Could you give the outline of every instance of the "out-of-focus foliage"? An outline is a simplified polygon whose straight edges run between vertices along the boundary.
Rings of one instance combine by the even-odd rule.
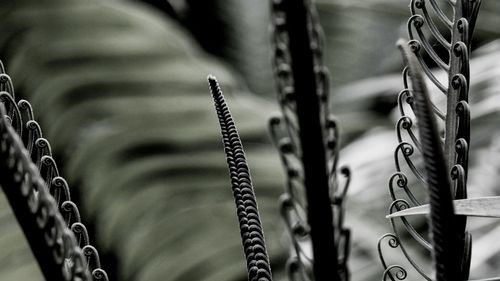
[[[266,119],[274,112],[274,86],[271,76],[268,1],[209,0],[205,1],[172,1],[173,7],[178,9],[180,21],[171,20],[163,13],[139,1],[13,0],[0,2],[0,55],[13,79],[18,94],[31,100],[39,119],[72,189],[78,193],[84,211],[83,218],[94,225],[94,240],[108,257],[102,262],[116,270],[115,280],[244,280],[245,268],[224,159],[205,78],[208,73],[216,74],[224,88],[248,155],[275,274],[280,274],[287,249],[277,209],[277,198],[281,192],[283,183],[279,161],[267,138]],[[376,244],[379,236],[388,231],[385,216],[388,203],[387,181],[393,170],[392,154],[396,141],[392,113],[401,84],[399,73],[402,64],[394,46],[396,38],[404,35],[409,3],[401,0],[316,0],[326,36],[327,63],[332,73],[332,112],[339,117],[345,141],[341,162],[350,164],[353,171],[352,189],[348,199],[347,225],[353,230],[352,280],[378,280],[381,268],[377,262]],[[498,194],[499,162],[500,147],[493,141],[499,136],[500,84],[500,47],[496,42],[474,52],[471,68],[472,144],[470,175],[470,197]],[[3,197],[0,206],[0,246],[0,280],[41,280],[41,276]],[[472,275],[476,278],[497,275],[500,249],[496,242],[500,227],[484,220],[471,220],[470,227],[474,236]],[[476,46],[483,45],[500,36],[500,1],[484,1],[475,35]],[[218,57],[208,55],[198,47],[199,42]]]
[[[385,74],[399,72],[401,68],[401,61],[395,47],[397,38],[406,36],[406,24],[409,13],[409,0],[316,0],[318,11],[325,35],[325,48],[326,65],[331,71],[331,102],[336,115],[341,121],[344,132],[342,137],[348,140],[362,132],[368,127],[379,126],[392,126],[386,117],[391,108],[395,106],[394,94],[387,86],[387,81],[379,77]],[[193,17],[187,16],[188,26],[195,25],[197,38],[210,51],[222,57],[241,73],[246,86],[257,94],[274,99],[274,83],[270,71],[271,47],[269,37],[269,3],[264,1],[211,0],[201,1],[192,0]],[[500,17],[497,12],[500,8],[498,1],[484,1],[474,36],[475,46],[479,46],[499,36],[500,31],[492,27],[500,24]],[[376,76],[372,84],[359,85],[356,81],[368,79]],[[183,13],[190,15],[188,7]],[[186,1],[174,0],[175,4]],[[199,19],[203,24],[196,25]]]
[[[42,274],[36,263],[21,229],[11,210],[8,202],[3,193],[1,193],[0,202],[0,222],[1,226],[0,231],[0,247],[2,247],[2,251],[0,255],[0,277],[5,280],[32,280],[34,281],[43,280]]]
[[[223,66],[201,52],[180,26],[151,9],[136,3],[105,1],[16,1],[15,5],[2,2],[1,25],[6,29],[0,36],[0,48],[19,95],[30,99],[46,134],[63,165],[63,171],[73,189],[78,189],[85,219],[94,223],[96,241],[102,251],[117,258],[117,280],[240,280],[245,273],[230,189],[215,116],[205,80],[207,73],[214,73],[223,82],[245,142],[262,210],[266,215],[264,221],[272,258],[279,261],[285,250],[279,241],[282,234],[276,203],[282,181],[279,164],[268,141],[264,125],[273,108],[269,103],[243,95],[233,98],[240,90],[232,75]],[[17,267],[12,265],[10,270],[1,271],[2,279],[32,280],[32,277],[7,278]],[[23,241],[18,231],[14,236]]]

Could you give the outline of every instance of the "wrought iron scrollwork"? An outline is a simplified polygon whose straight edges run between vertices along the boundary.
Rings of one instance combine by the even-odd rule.
[[[89,236],[86,228],[81,219],[80,213],[77,206],[71,199],[69,186],[65,179],[60,176],[58,167],[52,155],[50,144],[43,136],[40,126],[34,119],[33,109],[28,101],[22,100],[16,103],[12,81],[0,62],[2,72],[0,76],[0,98],[1,102],[0,135],[1,154],[0,169],[0,183],[35,256],[47,280],[108,280],[107,274],[101,267],[98,251],[89,242]]]
[[[334,118],[330,115],[328,107],[329,83],[328,70],[323,64],[323,37],[314,6],[310,0],[273,0],[272,5],[272,19],[274,26],[274,65],[278,94],[282,115],[271,119],[269,124],[272,138],[278,149],[287,175],[285,193],[281,199],[281,213],[290,234],[293,246],[288,268],[290,280],[314,280],[319,278],[333,280],[349,280],[347,261],[349,254],[350,230],[344,226],[344,204],[350,177],[349,168],[340,168],[344,184],[340,183],[338,163],[339,137],[338,127]]]
[[[433,201],[438,201],[443,210],[439,210],[440,216],[452,209],[451,199],[467,199],[467,177],[470,136],[470,114],[468,102],[468,93],[470,78],[469,61],[471,40],[481,0],[448,0],[441,3],[437,0],[411,0],[410,7],[411,15],[407,23],[408,27],[409,42],[400,43],[407,65],[403,71],[403,88],[398,97],[398,107],[401,116],[396,126],[398,145],[395,151],[395,164],[397,172],[389,179],[389,189],[394,204],[398,205],[404,201],[407,208],[421,205],[422,201],[410,185],[420,185],[425,187],[430,196],[431,210]],[[423,247],[432,252],[436,261],[436,279],[441,280],[468,279],[470,265],[471,235],[465,230],[466,216],[455,217],[453,231],[449,240],[457,250],[458,261],[454,264],[456,273],[449,273],[451,265],[439,260],[439,252],[447,245],[447,241],[438,241],[439,237],[434,233],[439,226],[439,218],[435,216],[438,206],[435,202],[434,213],[431,211],[432,246],[404,217],[398,218],[402,223],[404,230]],[[443,98],[441,94],[422,100],[425,90],[420,72],[425,75],[437,91],[445,95],[446,108],[442,108],[433,101]],[[412,261],[404,249],[404,242],[395,225],[394,219],[391,218],[394,234],[403,253],[424,279],[430,280],[428,274]],[[435,162],[433,168],[428,165],[431,158],[437,162],[443,157],[443,171],[429,170],[438,166]],[[439,79],[432,67],[446,73],[446,79]],[[443,182],[440,190],[432,190],[437,178]],[[440,192],[447,187],[446,181],[450,184],[450,198]],[[386,273],[393,281],[394,278],[381,256]],[[443,8],[445,6],[451,10],[452,18],[448,17]],[[421,109],[428,105],[429,116]],[[439,143],[438,147],[430,148],[429,143]],[[432,139],[433,132],[440,137]],[[414,164],[422,159],[424,164]],[[445,51],[440,53],[435,50],[438,48]],[[420,110],[416,102],[420,98]],[[442,149],[442,156],[436,155]],[[415,123],[419,128],[416,134]],[[403,192],[397,192],[398,186]],[[421,170],[426,170],[425,177]],[[457,241],[452,238],[458,236]],[[390,212],[396,211],[391,208]]]

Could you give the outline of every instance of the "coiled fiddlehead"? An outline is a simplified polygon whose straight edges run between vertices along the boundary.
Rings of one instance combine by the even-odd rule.
[[[56,163],[52,156],[49,142],[42,137],[42,132],[39,125],[34,119],[33,109],[28,101],[20,100],[16,105],[14,94],[8,91],[13,90],[12,80],[7,74],[1,73],[0,83],[8,83],[0,86],[7,91],[2,92],[2,102],[0,106],[8,109],[4,113],[2,109],[0,123],[2,160],[0,164],[0,183],[25,234],[32,250],[47,280],[108,280],[106,272],[100,268],[100,262],[93,261],[99,258],[96,250],[91,256],[86,254],[85,247],[90,246],[86,227],[81,222],[80,213],[76,204],[72,202],[68,185],[65,179],[59,175],[59,171]]]
[[[247,262],[248,280],[252,281],[256,280],[263,281],[267,280],[272,281],[272,275],[264,238],[263,230],[258,210],[257,203],[251,179],[242,144],[232,117],[227,106],[222,92],[214,76],[209,76],[208,80],[220,126],[222,138],[230,175],[231,185],[236,206],[242,242]]]
[[[415,161],[400,148],[407,166],[421,183],[428,187],[430,202],[434,209],[431,213],[432,249],[437,267],[436,272],[438,280],[467,280],[469,275],[471,244],[471,236],[466,230],[466,216],[454,217],[453,212],[452,199],[463,199],[467,197],[467,187],[468,151],[470,140],[470,116],[468,103],[469,75],[469,61],[471,40],[481,0],[469,0],[443,1],[452,12],[452,19],[445,14],[438,0],[411,0],[410,7],[411,15],[408,21],[408,32],[410,40],[406,43],[399,43],[407,65],[403,72],[404,89],[400,94],[398,100],[399,111],[402,116],[397,126],[398,148],[404,143],[407,149],[417,148],[424,161],[424,165],[414,165]],[[409,178],[401,169],[396,156],[397,173],[391,177],[390,184],[391,197],[395,201],[402,199],[396,195],[393,182],[396,178],[399,185],[410,200],[412,207],[422,205],[410,187]],[[446,108],[441,108],[432,100],[440,100],[439,94],[433,98],[421,93],[426,92],[422,72],[429,80],[432,87],[446,96]],[[430,244],[422,238],[405,218],[401,217],[405,228],[421,245]],[[435,66],[446,74],[446,79],[440,79],[431,68]],[[418,124],[420,142],[416,138],[411,124]],[[402,138],[402,131],[408,132],[409,140]],[[409,110],[418,117],[415,123]],[[422,166],[425,170],[426,177],[419,171]],[[445,51],[438,54],[435,47]],[[425,278],[423,270],[416,270]],[[404,243],[398,235],[399,243]],[[444,127],[444,132],[439,130]],[[404,181],[404,186],[399,184]],[[449,223],[454,225],[444,226]]]
[[[322,62],[323,42],[322,33],[314,6],[309,0],[273,0],[272,4],[274,31],[274,66],[278,92],[278,97],[283,117],[273,118],[270,122],[271,134],[280,152],[282,161],[288,175],[286,192],[281,201],[282,214],[292,237],[292,242],[295,254],[290,261],[295,266],[288,266],[304,280],[324,279],[329,280],[348,280],[347,260],[349,253],[350,231],[343,226],[344,201],[349,181],[350,173],[347,168],[342,169],[346,183],[343,188],[339,188],[337,169],[339,141],[336,121],[329,114],[328,105],[329,83],[328,71]],[[303,249],[311,243],[312,254]]]

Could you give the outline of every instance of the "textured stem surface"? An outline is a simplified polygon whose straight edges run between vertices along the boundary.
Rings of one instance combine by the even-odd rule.
[[[401,50],[406,63],[409,69],[415,103],[415,113],[417,117],[423,156],[427,179],[429,193],[431,212],[430,216],[433,248],[436,270],[436,281],[454,281],[461,280],[460,251],[460,246],[459,234],[456,227],[455,218],[452,200],[451,187],[449,180],[447,167],[434,115],[420,67],[413,52],[410,51],[405,42],[399,41],[398,46]]]
[[[338,271],[338,258],[334,235],[333,216],[329,192],[328,173],[326,167],[326,154],[323,135],[323,126],[321,121],[320,98],[317,94],[318,90],[314,69],[314,59],[311,47],[310,33],[308,29],[309,23],[307,16],[307,2],[302,0],[286,0],[284,4],[288,34],[296,102],[296,111],[298,119],[300,142],[304,172],[304,180],[306,189],[308,222],[310,226],[314,260],[313,269],[316,280],[341,280]]]
[[[242,144],[232,117],[227,106],[222,92],[214,76],[209,76],[208,80],[219,122],[221,129],[222,138],[230,175],[232,189],[237,211],[237,215],[240,227],[241,235],[244,251],[247,260],[248,280],[272,280],[271,270],[266,248],[262,226],[252,183]]]

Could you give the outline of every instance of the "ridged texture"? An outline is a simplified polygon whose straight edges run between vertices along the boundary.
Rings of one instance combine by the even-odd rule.
[[[67,226],[59,211],[55,201],[51,196],[46,188],[46,184],[41,177],[35,165],[28,157],[28,152],[24,147],[20,138],[9,123],[3,104],[0,105],[0,183],[38,263],[46,280],[64,281],[91,280],[85,265],[85,259],[74,235]]]
[[[266,239],[271,242],[268,251],[273,260],[282,261],[288,252],[280,242],[284,225],[279,224],[278,198],[283,177],[276,154],[269,142],[264,124],[275,107],[241,88],[234,75],[217,60],[203,52],[179,24],[137,1],[57,0],[38,1],[22,0],[14,2],[0,0],[1,22],[5,32],[0,33],[0,50],[10,74],[16,78],[17,94],[29,100],[37,111],[37,119],[44,129],[44,137],[51,140],[52,150],[61,170],[80,203],[79,207],[99,251],[101,261],[111,280],[134,281],[198,280],[211,281],[243,280],[247,273],[241,261],[239,232],[234,230],[234,201],[227,189],[227,164],[220,160],[218,124],[212,119],[214,115],[205,79],[208,72],[214,73],[225,86],[225,92],[237,96],[240,101],[232,106],[239,119],[239,134],[249,142],[245,147],[248,159],[256,165],[252,168],[253,183],[258,184],[260,212],[267,214],[262,220],[266,230]],[[6,238],[0,242],[11,242],[2,256],[4,269],[0,271],[0,280],[41,280],[32,257],[21,257],[12,245],[24,242]],[[273,268],[273,274],[283,271],[284,265],[278,262]],[[28,263],[35,269],[20,275]],[[13,221],[11,229],[18,226]]]
[[[413,129],[415,121],[411,113],[415,113],[421,138],[429,135],[429,128],[421,126],[432,126],[438,139],[432,145],[441,147],[445,167],[438,167],[439,177],[447,177],[449,187],[449,195],[441,194],[444,203],[450,200],[467,198],[468,157],[470,144],[470,119],[469,102],[470,72],[469,61],[472,36],[481,1],[460,1],[410,0],[411,15],[407,23],[409,41],[405,43],[405,58],[407,62],[410,53],[412,66],[408,66],[403,70],[403,80],[404,88],[398,95],[398,108],[401,116],[396,125],[398,145],[394,153],[396,171],[389,180],[389,188],[393,202],[390,209],[391,213],[400,209],[421,205],[424,200],[415,189],[413,179],[417,181],[419,188],[437,183],[425,177],[421,169],[425,169],[429,178],[429,172],[427,165],[436,150],[417,138],[417,134]],[[455,226],[453,230],[458,240],[453,242],[460,265],[455,268],[459,278],[465,280],[469,279],[472,238],[466,230],[467,217],[462,216],[454,219]],[[435,247],[442,247],[440,238],[430,243],[414,225],[402,216],[401,220],[407,233],[427,251],[433,251]],[[433,96],[427,98],[426,105],[430,111],[428,116],[417,112],[415,91],[423,92],[424,77],[428,82]],[[427,280],[431,279],[427,271],[416,262],[405,249],[404,242],[400,241],[401,249],[406,258],[422,277]],[[417,66],[420,71],[418,85],[411,73],[410,67],[414,70]],[[429,196],[436,206],[439,194],[430,192]],[[400,238],[395,225],[396,220],[391,219],[394,232]],[[439,268],[443,259],[435,263]],[[438,100],[444,100],[445,105],[439,103]],[[398,193],[397,189],[402,189],[404,193]],[[446,250],[451,246],[442,245]],[[436,120],[430,120],[432,114]],[[432,125],[425,124],[432,121]]]
[[[175,42],[186,40],[186,34],[167,32],[177,27],[159,19],[152,8],[145,14],[135,1],[27,1],[2,1],[3,31],[0,38],[9,38],[10,44],[3,40],[2,49],[14,78],[29,74],[30,79],[16,80],[21,94],[33,101],[46,134],[50,138],[59,163],[74,191],[82,190],[83,216],[99,218],[95,226],[102,250],[118,253],[117,260],[124,261],[119,280],[130,280],[131,273],[140,280],[244,280],[246,271],[241,260],[241,243],[234,224],[234,201],[228,189],[227,168],[217,145],[219,132],[208,99],[205,77],[207,72],[214,72],[224,85],[226,97],[237,120],[240,135],[245,141],[245,151],[252,167],[252,178],[256,187],[275,279],[279,278],[280,267],[289,252],[278,247],[284,244],[276,203],[283,181],[280,165],[273,149],[266,141],[267,135],[262,126],[267,119],[266,114],[278,110],[246,93],[235,91],[234,70],[228,75],[222,75],[215,70],[218,64],[207,63],[206,56],[190,50],[197,47],[193,42],[185,48],[190,58],[165,48]],[[353,280],[372,281],[382,269],[373,260],[377,235],[388,230],[385,215],[387,195],[382,189],[394,168],[391,162],[394,136],[392,115],[393,95],[401,89],[400,79],[392,71],[402,65],[394,44],[406,21],[408,1],[321,0],[316,2],[327,37],[329,67],[335,79],[357,72],[355,79],[370,78],[364,81],[356,81],[337,92],[335,115],[342,121],[342,136],[346,147],[341,156],[355,169],[351,195],[347,202],[350,213],[348,223],[356,229],[350,262]],[[498,152],[492,138],[497,132],[498,114],[497,77],[498,45],[492,44],[475,53],[471,77],[482,77],[472,81],[473,130],[470,187],[485,196],[498,193]],[[15,217],[3,215],[11,208],[2,200],[1,280],[42,280],[18,275],[32,267],[38,270],[25,244],[28,255],[21,255],[24,236],[8,233],[16,226]],[[467,227],[475,232],[475,255],[472,280],[497,275],[498,227],[485,228],[473,219]],[[479,46],[498,37],[499,1],[484,1],[473,44]],[[140,146],[143,153],[157,140],[165,142],[165,148],[157,146],[153,150],[156,157],[146,157],[129,148]],[[367,134],[350,144],[347,138],[353,130]],[[428,255],[425,251],[411,252],[419,260],[425,260]],[[262,60],[264,68],[270,57],[254,57],[241,53],[249,59]],[[123,131],[116,138],[94,133]],[[234,37],[243,40],[254,37],[240,31]],[[269,39],[267,23],[263,23],[263,38]],[[162,69],[150,67],[152,61],[166,66]],[[153,42],[165,51],[158,52],[147,42]],[[156,122],[151,135],[144,132]],[[182,169],[188,171],[180,176],[173,173]],[[164,30],[158,30],[158,21],[165,25]],[[398,255],[397,248],[386,254]],[[207,231],[194,231],[195,225]],[[80,9],[73,8],[73,2],[78,2]],[[124,12],[122,6],[134,6]],[[137,73],[129,73],[131,68],[138,69]],[[69,138],[70,134],[86,138]],[[118,13],[110,15],[110,7]],[[251,43],[253,49],[262,45]],[[377,110],[385,104],[385,111]]]
[[[259,280],[272,280],[271,270],[265,242],[256,199],[248,167],[240,138],[232,117],[227,106],[222,92],[214,76],[209,76],[208,80],[213,98],[221,130],[222,138],[230,175],[232,191],[235,201],[243,246],[247,262],[248,280],[254,281]]]
[[[68,241],[63,237],[64,247],[71,249],[75,246],[79,251],[73,255],[82,260],[74,261],[75,266],[81,266],[79,274],[88,279],[87,270],[91,273],[93,280],[108,280],[107,274],[101,267],[100,258],[97,249],[89,243],[89,235],[86,227],[82,222],[79,209],[71,199],[70,189],[65,179],[59,175],[59,170],[52,154],[50,143],[44,138],[39,124],[34,119],[34,114],[31,104],[25,100],[15,101],[13,81],[5,72],[4,65],[0,61],[0,96],[2,103],[8,110],[9,114],[5,116],[14,125],[10,128],[2,118],[2,141],[13,146],[9,148],[3,148],[10,153],[4,160],[11,164],[1,166],[8,168],[1,171],[4,191],[8,198],[20,224],[23,228],[34,255],[37,259],[46,279],[55,280],[62,280],[66,278],[61,274],[66,266],[65,262],[59,264],[59,268],[53,266],[51,256],[58,251],[58,244],[52,245],[51,242],[40,240],[40,231],[47,231],[49,237],[55,233],[72,232],[73,236]],[[29,213],[31,211],[30,204],[40,205],[35,208],[37,216],[47,216],[48,212],[57,222],[54,226],[39,224],[34,226]],[[9,170],[9,165],[18,165],[22,171]],[[32,190],[23,191],[24,185],[28,184],[33,182]],[[34,191],[38,191],[38,200],[32,198]],[[65,257],[71,259],[72,253],[65,253]],[[20,190],[27,194],[15,194]],[[81,277],[73,275],[72,280]],[[8,181],[8,177],[13,177],[14,180]],[[75,243],[75,245],[70,245],[66,243]],[[58,220],[62,219],[62,225]],[[33,200],[38,203],[29,202]]]
[[[430,201],[431,212],[430,217],[433,251],[436,270],[436,281],[447,281],[462,280],[461,272],[460,241],[453,208],[451,189],[447,169],[440,139],[434,115],[420,67],[415,56],[404,42],[399,41],[397,46],[401,49],[405,61],[408,66],[412,85],[415,109],[420,137],[420,142],[422,150]]]

